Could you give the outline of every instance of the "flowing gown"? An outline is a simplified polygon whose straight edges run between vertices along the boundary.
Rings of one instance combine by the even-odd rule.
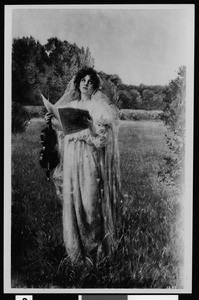
[[[119,156],[117,139],[118,129],[118,111],[107,99],[102,93],[99,92],[88,101],[74,101],[67,103],[67,107],[79,108],[88,110],[93,120],[94,132],[89,129],[85,129],[79,132],[64,136],[63,132],[58,133],[59,137],[60,163],[54,171],[53,179],[57,189],[57,193],[63,201],[63,238],[67,253],[72,262],[83,260],[87,257],[94,260],[101,255],[107,255],[114,248],[116,235],[115,228],[118,210],[118,205],[120,185]]]

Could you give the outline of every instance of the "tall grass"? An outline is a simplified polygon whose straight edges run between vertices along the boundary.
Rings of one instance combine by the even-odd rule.
[[[177,195],[159,180],[158,175],[161,169],[165,150],[164,134],[165,130],[163,123],[148,121],[142,122],[122,121],[119,133],[119,141],[121,160],[122,188],[123,194],[121,200],[120,223],[116,224],[119,236],[116,250],[103,260],[94,265],[88,261],[87,265],[71,266],[64,249],[62,237],[62,205],[57,198],[53,184],[45,179],[45,170],[41,169],[38,163],[40,144],[39,135],[44,124],[41,119],[33,119],[25,133],[13,135],[12,144],[12,287],[57,288],[181,288],[180,278],[181,254],[178,246],[180,240],[176,238],[180,207]]]

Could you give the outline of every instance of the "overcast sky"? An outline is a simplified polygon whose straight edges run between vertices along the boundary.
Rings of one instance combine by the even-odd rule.
[[[32,36],[42,44],[46,43],[48,38],[52,37],[56,37],[61,40],[66,40],[71,43],[75,43],[80,47],[87,47],[88,46],[95,61],[95,67],[97,71],[103,71],[109,74],[118,74],[124,83],[129,84],[166,84],[172,79],[176,77],[178,68],[189,63],[191,51],[193,20],[193,8],[189,6],[174,6],[170,5],[163,9],[163,6],[148,9],[143,5],[138,9],[133,6],[127,10],[125,6],[116,9],[116,7],[106,8],[84,7],[76,9],[65,6],[60,9],[50,7],[39,9],[32,9],[27,6],[23,9],[19,8],[13,9],[12,18],[12,35],[14,38],[26,36]]]

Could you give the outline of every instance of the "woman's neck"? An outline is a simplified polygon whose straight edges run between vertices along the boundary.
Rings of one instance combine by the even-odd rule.
[[[87,101],[91,100],[91,96],[89,96],[85,94],[81,94],[81,101]]]

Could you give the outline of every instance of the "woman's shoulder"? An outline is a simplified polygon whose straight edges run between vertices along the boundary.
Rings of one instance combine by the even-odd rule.
[[[93,115],[97,117],[96,118],[102,117],[108,120],[112,121],[118,119],[118,110],[117,108],[103,92],[99,91],[93,95],[92,99]]]
[[[97,91],[92,97],[92,101],[94,106],[98,107],[99,106],[104,107],[104,109],[108,109],[107,108],[111,110],[118,111],[118,109],[116,105],[115,106],[114,102],[109,99],[106,94],[100,91]]]
[[[111,102],[109,98],[105,95],[106,94],[100,91],[95,92],[92,96],[92,101],[96,102],[95,101],[102,104],[109,104],[107,105],[111,104]]]

